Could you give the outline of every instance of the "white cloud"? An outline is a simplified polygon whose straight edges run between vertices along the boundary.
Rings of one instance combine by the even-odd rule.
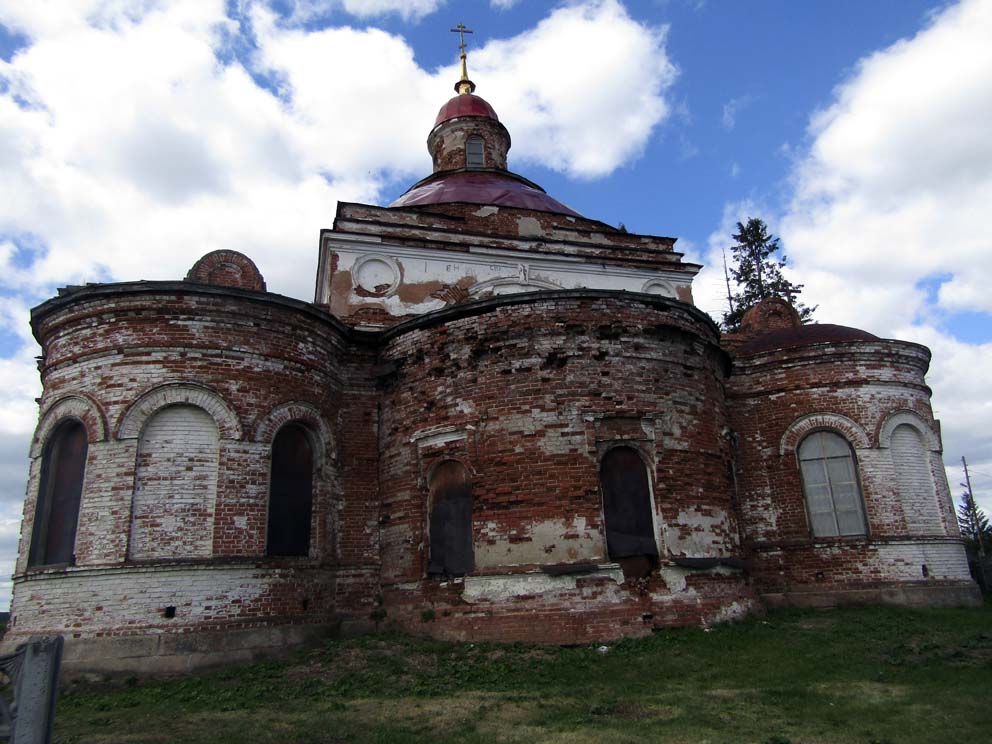
[[[992,343],[964,343],[935,324],[954,311],[992,312],[992,240],[988,236],[989,206],[992,202],[992,140],[987,133],[992,110],[992,4],[984,0],[966,0],[934,16],[926,29],[862,60],[851,77],[836,89],[834,102],[811,120],[812,145],[797,167],[797,192],[780,226],[784,241],[806,284],[806,298],[821,306],[817,314],[822,320],[855,325],[882,335],[917,340],[931,347],[934,355],[928,381],[933,389],[933,408],[943,424],[945,461],[955,497],[960,496],[960,456],[992,468],[992,407],[987,380],[992,363]],[[992,509],[992,483],[976,482],[976,496],[986,509]],[[935,301],[922,282],[942,282]]]
[[[722,108],[722,124],[725,129],[729,131],[733,130],[735,126],[738,113],[746,107],[751,101],[751,96],[743,96],[734,98],[724,104]]]
[[[27,44],[0,66],[0,288],[15,300],[0,300],[0,326],[20,335],[20,350],[0,363],[0,448],[10,434],[21,462],[36,415],[37,376],[24,308],[51,295],[56,285],[92,281],[180,278],[202,254],[222,247],[242,251],[256,261],[272,291],[308,299],[312,291],[318,230],[331,225],[337,200],[378,202],[385,186],[415,181],[430,170],[425,140],[439,107],[451,96],[456,65],[430,71],[419,67],[406,40],[375,28],[322,27],[328,3],[298,2],[277,15],[266,2],[238,2],[234,19],[225,0],[0,0],[0,23],[28,37]],[[471,74],[515,137],[511,160],[540,163],[583,178],[606,174],[636,157],[669,110],[664,95],[676,73],[664,50],[665,30],[635,23],[616,0],[590,0],[556,8],[536,27],[513,38],[492,41],[470,55]],[[438,8],[442,0],[360,2],[343,0],[334,7],[365,18],[393,11],[414,19]],[[23,482],[10,493],[0,492],[0,505],[9,498],[19,513]]]
[[[813,117],[811,149],[798,168],[796,198],[782,222],[782,236],[804,274],[808,293],[815,293],[824,315],[842,322],[859,323],[887,334],[903,318],[925,312],[926,293],[916,288],[921,279],[951,274],[938,293],[939,310],[992,312],[992,264],[987,212],[992,201],[992,138],[987,135],[992,112],[992,4],[987,0],[966,0],[933,18],[932,24],[911,39],[904,40],[861,61],[853,75],[837,89],[834,103]],[[893,289],[878,293],[880,276]]]
[[[513,135],[512,157],[549,166],[573,176],[592,177],[606,175],[641,152],[654,128],[670,114],[670,106],[664,96],[678,73],[665,51],[666,27],[647,27],[633,20],[616,0],[592,0],[557,8],[535,28],[512,39],[492,41],[469,56],[470,74],[480,85],[479,93],[493,104]]]
[[[835,90],[833,103],[812,117],[808,151],[789,150],[796,159],[794,197],[777,224],[796,279],[806,285],[802,299],[809,305],[820,304],[816,319],[864,328],[880,335],[924,342],[934,353],[928,381],[934,391],[933,406],[942,423],[948,476],[957,499],[961,454],[992,472],[992,407],[987,380],[992,363],[992,343],[968,343],[954,338],[938,323],[950,313],[963,310],[992,314],[992,241],[989,237],[989,206],[992,202],[992,140],[987,133],[992,109],[992,4],[986,0],[966,0],[932,17],[924,30],[862,60],[849,78]],[[701,274],[703,301],[714,303],[723,274],[712,269]],[[975,482],[977,497],[987,510],[992,508],[992,483]],[[935,300],[923,282],[943,282]],[[726,223],[713,236],[727,241]],[[719,254],[710,251],[709,262],[719,261]]]
[[[456,69],[422,70],[404,40],[377,29],[330,28],[315,31],[283,26],[264,5],[253,5],[249,16],[258,45],[249,71],[237,62],[221,64],[216,57],[232,27],[221,0],[164,3],[93,3],[64,10],[59,26],[14,4],[0,18],[31,34],[31,44],[0,69],[11,90],[0,98],[0,235],[31,235],[48,249],[18,276],[43,295],[55,283],[93,280],[179,277],[202,253],[225,246],[240,249],[257,261],[272,290],[306,298],[312,288],[315,232],[332,221],[335,200],[375,201],[385,183],[414,180],[430,168],[424,140],[437,109],[449,96]],[[602,0],[557,9],[533,30],[511,39],[494,41],[472,55],[473,74],[514,135],[514,157],[583,176],[604,175],[636,155],[668,110],[662,94],[675,73],[663,50],[664,31],[635,24],[617,2]],[[278,85],[278,96],[255,81],[252,72],[266,72]],[[584,38],[594,39],[600,55],[586,54]],[[362,75],[331,73],[361,68]]]
[[[335,11],[342,11],[362,19],[367,19],[389,15],[397,15],[406,20],[418,20],[433,13],[445,4],[446,0],[291,0],[279,2],[264,0],[269,7],[278,7],[283,14],[284,22],[291,26],[298,26],[321,19],[325,19]]]
[[[521,1],[519,0],[490,0],[490,6],[495,9],[502,10],[506,10],[510,9],[516,5]]]

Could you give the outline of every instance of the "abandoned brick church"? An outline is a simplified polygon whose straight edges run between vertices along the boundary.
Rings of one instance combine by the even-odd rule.
[[[332,229],[321,231],[314,303],[272,294],[250,258],[230,250],[208,253],[180,280],[70,286],[31,312],[44,388],[34,439],[7,646],[42,632],[66,636],[66,665],[78,670],[179,670],[276,651],[319,633],[393,627],[440,638],[580,642],[646,634],[656,627],[727,621],[771,605],[870,602],[940,605],[977,603],[941,461],[941,442],[924,378],[931,353],[924,347],[833,324],[802,325],[786,300],[767,300],[750,310],[740,334],[724,335],[692,302],[691,281],[700,267],[683,261],[671,238],[627,233],[576,213],[506,166],[510,134],[464,73],[455,96],[442,107],[427,140],[434,171],[388,207],[340,203]]]

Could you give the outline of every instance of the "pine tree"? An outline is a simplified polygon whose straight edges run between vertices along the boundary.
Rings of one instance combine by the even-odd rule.
[[[749,218],[746,225],[737,221],[737,232],[732,237],[736,243],[732,246],[733,265],[729,270],[739,290],[731,296],[728,288],[729,311],[723,314],[723,330],[734,332],[739,330],[741,321],[748,309],[761,300],[771,297],[782,297],[792,302],[804,323],[810,321],[815,307],[809,308],[794,299],[801,292],[803,285],[792,283],[783,276],[781,270],[786,266],[787,258],[784,253],[778,256],[781,249],[778,238],[768,233],[767,226],[762,219]]]
[[[970,492],[966,490],[961,498],[961,502],[958,507],[958,520],[962,536],[965,540],[970,552],[981,555],[988,552],[992,545],[992,526],[983,510],[978,506]]]

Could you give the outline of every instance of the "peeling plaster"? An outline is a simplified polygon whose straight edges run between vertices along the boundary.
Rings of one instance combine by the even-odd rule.
[[[617,567],[602,567],[593,573],[578,575],[553,576],[541,573],[532,573],[501,576],[469,576],[464,578],[464,589],[461,596],[462,600],[471,604],[482,602],[499,602],[509,600],[517,597],[569,592],[576,591],[578,579],[610,579],[617,590],[615,600],[621,601],[630,595],[619,587],[624,581],[622,571]]]
[[[519,565],[550,564],[605,560],[605,543],[599,529],[588,527],[585,517],[577,516],[570,520],[563,519],[532,522],[509,532],[506,526],[491,520],[484,525],[474,546],[476,566],[481,569]]]

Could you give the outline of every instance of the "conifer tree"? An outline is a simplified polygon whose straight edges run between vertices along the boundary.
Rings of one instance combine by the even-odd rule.
[[[975,501],[970,491],[965,491],[961,498],[961,502],[958,506],[958,520],[962,536],[965,540],[970,552],[980,555],[987,553],[992,546],[992,527],[987,516]]]
[[[737,221],[737,232],[732,237],[736,243],[732,246],[733,266],[729,267],[730,274],[738,286],[738,291],[731,295],[728,285],[728,300],[730,307],[723,317],[724,331],[733,332],[739,331],[741,320],[748,309],[761,300],[771,297],[781,297],[790,301],[795,307],[804,323],[811,321],[814,308],[806,307],[795,299],[804,285],[792,283],[783,276],[781,270],[786,266],[787,258],[784,253],[779,256],[781,248],[778,238],[768,233],[767,226],[760,218],[749,218],[746,224]]]

